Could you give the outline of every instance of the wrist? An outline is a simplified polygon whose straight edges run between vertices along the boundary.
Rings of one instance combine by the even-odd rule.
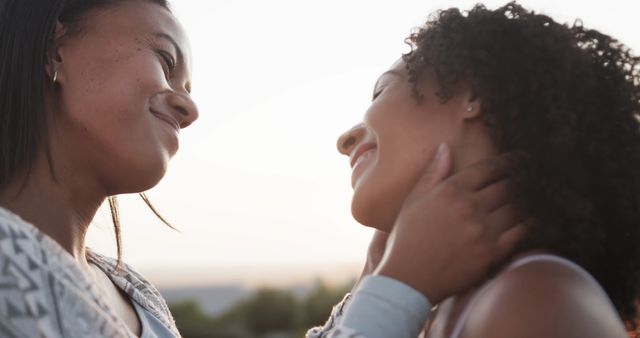
[[[405,284],[419,292],[424,296],[433,304],[437,304],[444,298],[441,293],[437,285],[435,284],[436,280],[433,276],[425,275],[423,271],[410,271],[401,264],[396,264],[390,259],[384,259],[378,266],[372,274],[373,275],[379,275],[391,278]]]
[[[379,275],[371,275],[364,278],[360,287],[352,296],[350,303],[341,319],[340,325],[347,328],[353,329],[359,333],[358,337],[417,337],[423,326],[424,322],[428,318],[432,305],[421,293],[404,283],[388,277]]]

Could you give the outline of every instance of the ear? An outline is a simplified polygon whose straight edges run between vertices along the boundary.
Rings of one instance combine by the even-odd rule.
[[[59,21],[57,21],[51,38],[49,42],[49,47],[47,51],[45,66],[45,72],[53,84],[57,82],[63,77],[60,71],[62,62],[62,58],[60,55],[59,50],[62,40],[66,34],[67,31],[63,24]]]
[[[461,114],[464,119],[473,119],[479,117],[481,114],[481,103],[479,99],[472,90],[471,88],[467,87],[462,91],[461,104]]]

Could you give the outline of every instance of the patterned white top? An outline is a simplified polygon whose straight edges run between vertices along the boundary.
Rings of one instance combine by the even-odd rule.
[[[41,232],[34,226],[0,206],[0,338],[130,338],[135,336],[108,304],[98,287],[81,270],[70,254],[51,238]],[[414,322],[415,310],[406,312],[403,306],[397,307],[392,300],[404,297],[416,298],[411,290],[388,288],[393,282],[372,278],[369,287],[360,288],[353,296],[349,295],[335,307],[327,323],[322,327],[313,328],[306,334],[306,338],[377,338],[379,334],[361,334],[363,327],[376,330],[376,326],[367,319],[394,318],[391,322],[398,324],[396,337],[416,337],[399,333],[406,331],[406,323]],[[116,286],[123,290],[131,299],[150,314],[177,338],[181,337],[165,302],[158,290],[126,264],[121,270],[116,270],[116,261],[87,249],[87,259],[107,274]],[[355,319],[357,324],[350,328],[343,325],[343,317],[345,322]],[[425,304],[417,307],[422,309],[428,305],[428,301],[417,299]],[[349,312],[345,310],[352,301],[354,305]]]
[[[32,225],[5,209],[0,208],[0,337],[15,338],[35,337],[39,338],[132,337],[132,333],[107,303],[100,291],[80,269],[71,255],[52,239],[45,235]],[[140,275],[125,265],[121,272],[116,272],[114,260],[88,250],[88,259],[108,274],[115,284],[168,328],[176,337],[180,336],[165,302],[158,291]]]

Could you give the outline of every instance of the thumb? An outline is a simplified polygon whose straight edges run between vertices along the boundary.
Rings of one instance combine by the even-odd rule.
[[[408,196],[412,197],[416,195],[420,196],[430,191],[441,182],[449,175],[451,167],[451,155],[449,146],[445,143],[441,143],[432,159],[427,164],[421,176],[416,183],[410,195]]]

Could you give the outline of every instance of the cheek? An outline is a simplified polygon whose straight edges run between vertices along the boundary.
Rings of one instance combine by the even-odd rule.
[[[365,123],[377,142],[377,161],[368,169],[367,176],[363,175],[355,187],[352,202],[352,214],[360,223],[386,231],[391,229],[407,196],[423,173],[435,154],[437,148],[442,142],[446,142],[451,146],[455,144],[461,132],[454,106],[424,103],[418,106],[414,102],[412,98],[407,95],[395,100],[390,100],[372,107],[365,116]],[[437,102],[433,99],[429,102]]]
[[[110,44],[107,38],[100,40],[104,45],[98,44],[93,48],[80,48],[71,50],[66,57],[63,72],[68,78],[64,85],[67,90],[77,94],[90,96],[94,103],[114,104],[127,98],[134,100],[139,93],[146,88],[162,89],[165,81],[164,74],[160,61],[154,52],[135,43],[114,41]],[[77,100],[83,96],[77,96]]]
[[[175,151],[169,144],[166,135],[159,124],[149,112],[148,102],[154,94],[160,91],[162,82],[157,80],[152,64],[137,62],[133,57],[127,60],[118,60],[102,63],[102,67],[111,66],[110,71],[106,72],[95,65],[87,65],[76,70],[61,89],[62,120],[64,143],[69,145],[69,151],[74,152],[76,157],[82,157],[84,161],[89,161],[101,180],[108,183],[112,193],[135,192],[145,190],[155,185],[164,174],[169,159]]]
[[[435,152],[440,141],[431,131],[429,121],[416,119],[412,116],[406,116],[417,112],[394,111],[392,115],[377,111],[369,111],[366,121],[375,135],[378,148],[376,160],[361,178],[355,187],[352,202],[352,213],[355,219],[362,224],[386,231],[391,230],[405,199],[424,170],[424,166]]]
[[[367,176],[363,177],[354,190],[352,202],[352,214],[359,223],[385,231],[390,231],[399,213],[404,201],[423,171],[422,164],[426,162],[430,155],[426,150],[415,148],[400,148],[400,152],[392,147],[380,146],[378,161],[370,169]]]
[[[102,144],[103,147],[112,147],[125,142],[129,147],[136,148],[140,142],[134,142],[137,134],[141,137],[148,137],[150,121],[146,113],[149,99],[151,93],[145,90],[137,73],[132,73],[127,76],[119,76],[120,70],[116,68],[110,73],[89,68],[79,70],[79,74],[87,74],[82,77],[70,78],[67,85],[62,88],[63,113],[69,127],[83,131],[86,137]]]

